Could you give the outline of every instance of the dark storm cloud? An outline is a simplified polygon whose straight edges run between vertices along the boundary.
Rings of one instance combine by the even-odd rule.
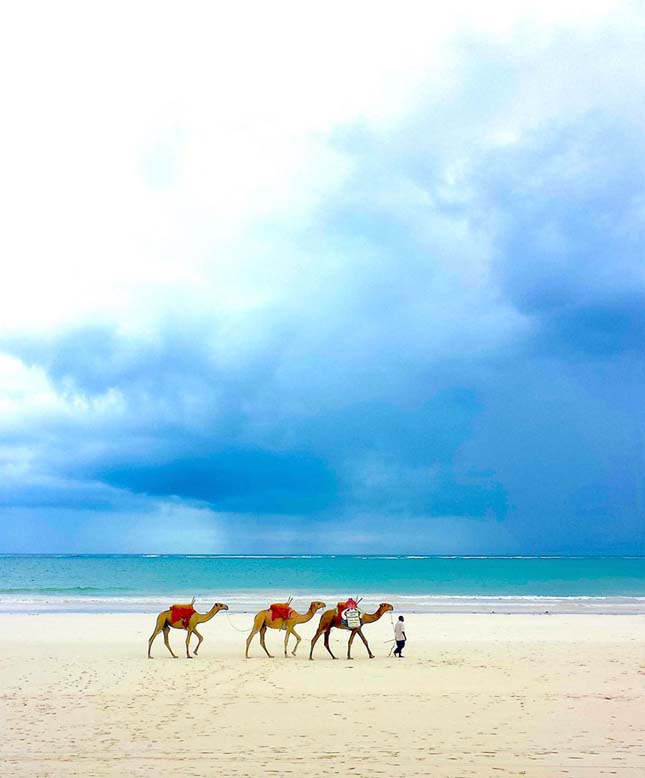
[[[498,152],[487,158],[478,171],[480,203],[494,214],[500,226],[497,247],[496,267],[505,296],[517,309],[537,322],[543,350],[586,351],[601,355],[643,348],[645,331],[645,209],[645,144],[641,131],[612,125],[610,118],[592,114],[567,127],[557,127],[529,138],[519,147]]]
[[[140,464],[100,469],[99,474],[102,480],[112,485],[139,493],[160,496],[175,496],[204,501],[223,511],[286,514],[317,511],[330,507],[336,499],[336,488],[334,474],[325,463],[308,454],[234,450],[220,451],[207,457],[196,456],[152,465]]]

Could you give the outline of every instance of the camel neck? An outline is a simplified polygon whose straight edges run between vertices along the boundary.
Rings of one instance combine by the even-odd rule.
[[[198,614],[198,621],[203,622],[207,621],[213,618],[216,613],[218,612],[218,608],[214,607],[204,614]]]

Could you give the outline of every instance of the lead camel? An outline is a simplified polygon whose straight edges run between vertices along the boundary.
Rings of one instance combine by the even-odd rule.
[[[361,626],[357,628],[352,628],[345,626],[342,622],[338,622],[336,618],[337,614],[337,609],[325,611],[321,616],[317,630],[311,642],[310,655],[309,659],[313,659],[313,651],[316,643],[320,636],[324,634],[324,644],[332,659],[336,659],[331,650],[329,644],[329,639],[332,628],[337,628],[346,630],[351,632],[348,642],[347,651],[347,658],[351,660],[351,647],[355,637],[358,633],[368,652],[369,658],[374,658],[367,641],[362,632],[362,626],[368,624],[376,622],[387,612],[394,610],[393,605],[386,603],[381,603],[378,608],[374,613],[363,613],[360,617]]]
[[[209,621],[221,610],[228,610],[228,606],[221,603],[215,603],[207,613],[199,613],[193,608],[194,598],[191,604],[174,604],[168,610],[164,611],[157,616],[155,628],[148,642],[148,658],[152,658],[151,651],[152,644],[157,635],[162,631],[164,636],[164,643],[173,657],[177,658],[170,646],[168,637],[171,628],[178,629],[183,629],[187,631],[186,644],[186,653],[188,659],[192,658],[189,649],[189,643],[193,633],[199,638],[193,654],[197,655],[203,637],[197,629],[197,625]]]

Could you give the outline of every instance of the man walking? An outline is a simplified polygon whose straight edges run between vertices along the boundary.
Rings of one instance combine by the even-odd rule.
[[[401,615],[395,625],[394,631],[396,643],[396,648],[393,655],[403,659],[402,651],[406,642],[406,637],[404,621],[404,617]]]

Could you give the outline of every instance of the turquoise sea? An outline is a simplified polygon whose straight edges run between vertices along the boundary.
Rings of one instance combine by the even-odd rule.
[[[411,612],[578,612],[645,613],[645,557],[447,557],[443,556],[193,555],[0,555],[0,612],[152,612],[167,607],[171,602],[189,600],[195,595],[199,608],[218,600],[228,603],[232,612],[250,612],[293,595],[299,603],[317,598],[332,603],[348,596],[364,597],[366,607],[384,600],[393,603],[397,610]]]

